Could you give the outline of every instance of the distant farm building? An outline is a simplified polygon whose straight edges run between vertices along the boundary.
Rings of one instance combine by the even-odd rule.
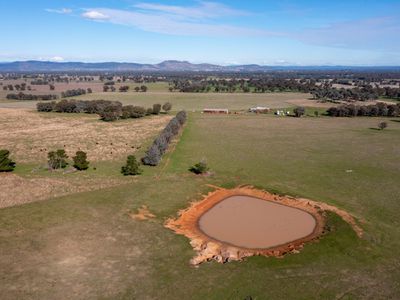
[[[229,110],[227,109],[217,109],[205,108],[204,110],[203,108],[203,113],[220,114],[229,114]]]
[[[270,111],[270,108],[266,107],[256,106],[258,107],[253,107],[249,109],[249,112],[260,113],[266,113]]]

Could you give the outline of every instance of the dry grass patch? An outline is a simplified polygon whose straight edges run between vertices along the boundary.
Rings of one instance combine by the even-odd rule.
[[[138,119],[123,120],[111,123],[99,121],[97,116],[93,115],[79,114],[68,115],[64,114],[43,113],[14,109],[0,109],[0,148],[6,148],[10,150],[15,161],[25,163],[46,161],[48,152],[55,149],[65,149],[70,158],[76,151],[81,150],[87,152],[89,161],[101,161],[118,159],[133,153],[140,148],[144,140],[163,129],[172,116],[164,115]]]
[[[0,208],[14,206],[48,199],[75,193],[95,190],[107,188],[115,186],[132,181],[132,178],[111,178],[109,177],[93,178],[79,176],[79,177],[58,178],[40,177],[28,178],[9,173],[7,174],[0,174],[0,190],[2,191],[0,194]]]

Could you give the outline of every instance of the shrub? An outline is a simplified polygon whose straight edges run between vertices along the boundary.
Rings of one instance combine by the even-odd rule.
[[[68,165],[67,161],[66,161],[68,157],[63,149],[60,149],[56,151],[52,151],[48,153],[48,162],[49,168],[53,170],[56,169],[64,168]]]
[[[161,104],[153,104],[153,106],[152,113],[156,115],[158,115],[160,113],[161,109]]]
[[[381,130],[382,130],[388,127],[388,126],[387,122],[381,122],[378,124],[378,128]]]
[[[197,174],[202,174],[206,173],[209,169],[207,165],[207,163],[203,158],[203,160],[191,167],[190,168],[189,170],[194,173]]]
[[[8,150],[4,149],[3,149],[1,150],[0,151],[0,172],[10,172],[14,170],[16,164],[12,161],[9,157],[10,152]]]
[[[37,103],[37,111],[42,112],[49,112],[53,111],[56,105],[56,102],[54,101],[50,102],[41,102]]]
[[[77,151],[75,156],[73,157],[74,165],[73,165],[76,169],[80,170],[84,170],[88,169],[89,165],[89,163],[87,160],[87,155],[85,152],[81,151]]]
[[[294,113],[296,117],[300,117],[304,115],[305,113],[305,108],[303,107],[297,107],[294,109]]]
[[[163,104],[162,108],[165,112],[169,112],[172,108],[172,104],[168,102],[167,102]]]
[[[142,173],[142,171],[139,167],[139,163],[134,155],[130,155],[127,157],[127,161],[126,165],[121,168],[121,172],[124,176],[133,175],[138,175]]]
[[[152,108],[148,108],[146,111],[146,115],[149,115],[153,114],[153,109]]]

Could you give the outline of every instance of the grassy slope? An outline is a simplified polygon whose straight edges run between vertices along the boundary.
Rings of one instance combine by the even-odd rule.
[[[375,127],[379,120],[374,118],[341,119],[321,118],[280,118],[269,116],[211,116],[192,114],[176,150],[165,158],[163,163],[169,162],[167,166],[145,169],[145,173],[137,182],[116,188],[76,195],[0,210],[0,275],[1,281],[0,298],[89,298],[224,299],[242,299],[250,294],[255,299],[316,298],[379,298],[396,297],[400,294],[397,250],[399,246],[400,232],[397,219],[400,206],[398,202],[400,123],[391,121],[388,129],[382,132],[368,128]],[[300,254],[287,256],[283,259],[252,257],[245,262],[225,264],[207,263],[196,269],[187,264],[193,253],[186,238],[174,234],[162,226],[164,220],[208,190],[206,182],[228,187],[238,184],[253,184],[269,190],[312,198],[337,205],[364,219],[365,239],[359,240],[348,226],[333,214],[328,221],[332,231],[319,242],[307,245]],[[205,156],[216,175],[208,178],[200,178],[188,173],[187,168]],[[132,220],[127,213],[145,204],[158,216],[154,220],[142,222]]]

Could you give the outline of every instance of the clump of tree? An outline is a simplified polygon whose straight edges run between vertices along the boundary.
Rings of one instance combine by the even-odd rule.
[[[50,100],[54,100],[58,98],[58,96],[56,95],[48,94],[44,95],[40,95],[26,94],[22,92],[18,93],[13,93],[7,94],[6,98],[8,99],[15,100],[44,100],[42,101]]]
[[[379,116],[386,117],[396,117],[400,116],[400,103],[396,104],[388,104],[381,102],[375,104],[364,106],[353,105],[353,104],[337,106],[338,107],[332,107],[327,110],[327,115],[335,117],[346,117],[365,116],[369,116],[374,117]]]
[[[206,174],[204,173],[208,172],[209,168],[205,159],[202,160],[191,167],[190,166],[189,171],[193,172],[194,173],[199,175],[200,174]]]
[[[304,115],[305,113],[305,108],[303,107],[296,107],[293,112],[294,112],[294,113],[296,117],[300,117]]]
[[[121,168],[121,172],[124,176],[133,175],[139,175],[143,172],[141,168],[140,170],[140,165],[135,156],[133,155],[129,155],[127,158],[127,160],[126,165]]]
[[[119,89],[120,92],[127,92],[129,90],[129,86],[125,85],[124,86],[120,86]]]
[[[186,122],[187,116],[186,111],[180,111],[167,125],[157,138],[154,141],[146,153],[146,154],[142,159],[143,164],[148,165],[155,166],[159,164],[163,155],[167,149],[169,144],[173,138],[173,137],[177,135],[185,122]]]
[[[48,163],[49,169],[53,170],[58,169],[64,168],[68,165],[67,161],[68,157],[64,150],[62,149],[61,149],[54,151],[50,151],[48,154]]]
[[[112,104],[107,106],[103,109],[103,111],[99,113],[101,120],[109,122],[118,120],[122,114],[122,105],[116,104]]]
[[[87,159],[87,155],[85,152],[81,151],[77,151],[75,156],[73,158],[73,162],[74,162],[73,166],[78,170],[84,170],[88,169],[89,165],[89,163]]]
[[[10,153],[9,151],[5,149],[1,149],[0,152],[0,172],[9,172],[13,171],[16,165],[16,163],[9,158]]]
[[[78,96],[86,94],[87,91],[84,89],[78,88],[80,89],[75,89],[67,90],[61,93],[61,97],[63,98],[72,97]]]

